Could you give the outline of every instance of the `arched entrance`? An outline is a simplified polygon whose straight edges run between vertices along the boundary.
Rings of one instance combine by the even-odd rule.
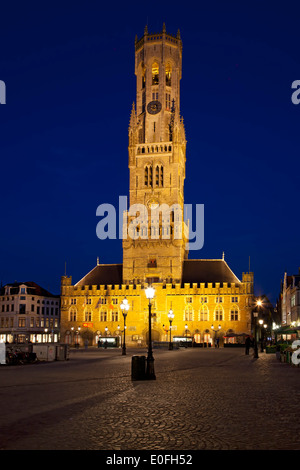
[[[204,347],[210,347],[212,343],[212,339],[211,335],[210,330],[206,329],[205,331],[204,329],[203,339],[203,343]]]
[[[155,329],[152,329],[151,332],[151,338],[152,342],[155,341],[160,341],[160,337],[161,335],[159,331]],[[145,334],[146,339],[146,343],[148,344],[149,336],[149,330],[147,330]]]

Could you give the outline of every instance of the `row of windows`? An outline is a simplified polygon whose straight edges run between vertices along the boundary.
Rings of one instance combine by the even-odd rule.
[[[59,311],[58,307],[43,307],[37,306],[36,308],[34,304],[31,304],[31,308],[30,312],[32,313],[36,312],[38,314],[42,313],[42,315],[46,314],[47,315],[58,315]],[[2,304],[2,312],[15,312],[15,308],[14,304],[6,304],[6,306]],[[19,304],[18,308],[16,312],[22,314],[29,313],[26,309],[26,304]]]
[[[158,85],[159,83],[159,64],[155,61],[152,65],[152,86],[154,85]],[[171,68],[170,64],[166,64],[165,75],[165,82],[166,86],[171,86],[172,69]],[[144,69],[142,76],[142,88],[145,88],[146,78],[146,72]]]
[[[162,165],[156,165],[154,172],[152,165],[148,165],[145,167],[144,178],[144,183],[146,187],[153,187],[154,185],[153,176],[155,179],[155,186],[158,187],[163,187],[164,183],[164,169]]]
[[[84,322],[99,321],[104,322],[111,321],[116,322],[120,320],[119,312],[115,311],[109,313],[106,311],[96,312],[98,313],[93,315],[91,311],[84,311]],[[219,321],[225,320],[225,313],[222,308],[218,308],[214,311],[212,320]],[[210,317],[208,309],[202,309],[198,314],[198,321],[209,321]],[[239,321],[239,311],[236,307],[230,310],[228,319],[231,321]],[[194,312],[189,310],[184,312],[183,319],[185,321],[195,321]],[[69,314],[69,321],[78,321],[78,316],[77,311],[71,310]],[[97,319],[95,317],[97,314]]]
[[[218,297],[215,297],[215,303],[223,303],[224,301],[224,297],[220,296],[216,296]],[[201,297],[200,300],[201,303],[208,303],[208,297],[204,296],[206,297]],[[233,296],[235,297],[231,297],[231,302],[234,303],[238,303],[239,300],[237,296]],[[192,303],[193,301],[193,297],[187,297],[186,299],[186,303]]]
[[[218,308],[214,311],[212,321],[225,321],[226,319],[224,310],[220,308],[219,310]],[[210,321],[210,315],[208,309],[202,309],[198,314],[198,320],[201,321]],[[228,316],[228,320],[231,321],[238,321],[239,319],[239,310],[237,309],[231,309]],[[186,321],[193,321],[195,320],[194,316],[194,312],[190,311],[185,311],[184,313],[183,320]]]
[[[92,320],[97,321],[105,322],[110,321],[116,322],[119,321],[120,315],[119,317],[119,312],[115,311],[109,313],[106,311],[102,311],[99,313],[97,313],[98,319],[94,317],[96,316],[91,311],[88,311],[84,312],[84,319],[83,321],[87,322],[91,322]],[[77,311],[73,310],[72,309],[69,313],[69,321],[78,321],[78,316]]]
[[[23,318],[18,318],[17,323],[18,323],[18,327],[25,327],[29,325],[30,329],[35,327],[40,328],[45,328],[43,327],[49,328],[58,327],[58,320],[56,319],[42,318],[38,318],[32,317],[29,319],[22,317]],[[13,328],[14,326],[14,318],[10,317],[5,317],[7,318],[2,317],[0,320],[0,327],[3,328]]]
[[[97,305],[103,305],[107,304],[107,298],[100,298],[97,303]],[[200,297],[200,303],[204,304],[209,302],[209,298],[206,296],[202,297]],[[223,303],[224,301],[224,297],[217,296],[216,298],[215,296],[215,303]],[[234,296],[229,299],[233,303],[238,303],[240,299],[236,296]],[[118,305],[119,298],[114,298],[112,299],[111,300],[111,304],[114,305]],[[193,303],[194,299],[191,295],[190,297],[186,297],[186,303]],[[75,298],[71,298],[70,301],[71,305],[76,305],[77,301],[77,299]],[[89,298],[85,300],[85,304],[90,305],[93,299]],[[174,212],[172,211],[170,215],[171,216],[171,220],[173,223],[174,219]],[[156,261],[155,259],[155,263],[156,265]]]
[[[35,297],[32,297],[31,300],[33,301],[37,300],[36,301],[39,305],[40,303],[50,305],[57,305],[60,303],[57,301],[52,301],[50,302],[49,300],[45,301],[45,300],[40,301],[40,299],[35,299]],[[11,297],[6,297],[6,300],[4,296],[2,299],[2,301],[14,301],[15,299],[15,297],[13,296]],[[26,297],[24,296],[20,296],[20,300],[26,300]]]
[[[100,298],[97,303],[97,305],[99,304],[103,305],[107,304],[107,298]],[[111,299],[111,304],[113,305],[117,305],[119,301],[119,299],[118,298],[115,298]],[[75,298],[71,298],[70,300],[70,304],[72,305],[76,305],[77,303],[77,299]],[[91,298],[89,298],[85,299],[85,305],[90,305],[92,300]]]

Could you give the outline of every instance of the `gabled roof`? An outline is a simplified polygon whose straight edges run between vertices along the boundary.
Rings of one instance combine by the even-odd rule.
[[[215,283],[217,282],[221,284],[225,282],[230,284],[231,283],[240,284],[241,282],[228,266],[225,260],[221,259],[212,259],[208,260],[184,260],[183,267],[182,284],[187,283]],[[74,286],[97,285],[122,285],[123,280],[122,275],[122,263],[118,264],[98,264],[79,281]]]
[[[122,285],[122,264],[98,264],[87,274],[78,282],[74,286],[95,285]]]
[[[225,283],[223,282],[240,284],[241,281],[236,276],[229,267],[224,259],[210,259],[208,260],[201,259],[197,260],[184,260],[183,267],[182,284],[187,283]]]

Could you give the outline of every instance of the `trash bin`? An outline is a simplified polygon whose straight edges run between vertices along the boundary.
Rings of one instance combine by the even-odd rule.
[[[133,356],[132,359],[132,380],[144,380],[146,375],[146,360],[145,356]]]

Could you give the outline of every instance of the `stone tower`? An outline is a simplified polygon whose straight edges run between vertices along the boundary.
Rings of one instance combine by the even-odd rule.
[[[186,148],[185,130],[180,111],[180,84],[182,68],[182,43],[179,30],[176,37],[167,33],[164,24],[162,32],[157,34],[149,34],[146,26],[142,39],[135,41],[136,102],[132,107],[129,128],[129,167],[130,177],[129,200],[129,211],[124,213],[123,236],[123,281],[127,283],[136,282],[181,282],[183,262],[187,255],[186,247],[187,227],[184,221],[184,191]]]

